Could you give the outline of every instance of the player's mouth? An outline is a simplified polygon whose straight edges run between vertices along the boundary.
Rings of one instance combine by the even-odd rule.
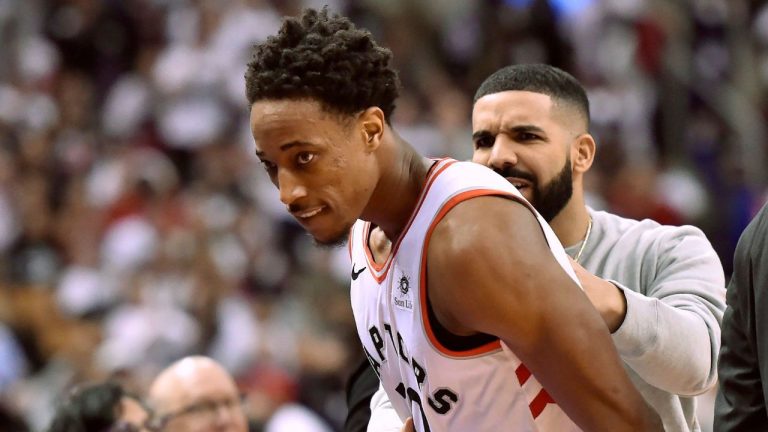
[[[326,207],[325,205],[320,205],[322,206],[318,206],[293,212],[292,213],[294,217],[301,221],[306,221],[315,216],[321,213]]]

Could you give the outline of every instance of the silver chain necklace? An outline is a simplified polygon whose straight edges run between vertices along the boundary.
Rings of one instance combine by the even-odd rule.
[[[579,250],[574,259],[576,263],[580,263],[580,258],[584,250],[591,233],[593,222],[591,216],[589,218],[587,230],[581,246]]]

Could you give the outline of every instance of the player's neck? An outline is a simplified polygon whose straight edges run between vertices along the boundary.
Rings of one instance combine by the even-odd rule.
[[[384,173],[375,190],[368,207],[363,217],[382,229],[388,238],[395,241],[406,225],[413,211],[422,192],[429,168],[433,161],[419,155],[410,145],[392,133],[392,160],[384,162]]]
[[[583,191],[577,191],[575,187],[573,195],[569,202],[553,220],[549,222],[551,227],[564,247],[573,246],[584,240],[585,235],[590,217],[584,201]]]
[[[385,262],[391,251],[392,246],[392,242],[379,227],[374,227],[370,232],[368,240],[368,245],[375,263],[382,264]]]

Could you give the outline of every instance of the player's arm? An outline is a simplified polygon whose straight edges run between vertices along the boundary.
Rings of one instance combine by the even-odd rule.
[[[428,251],[428,295],[438,320],[450,331],[464,335],[481,332],[497,336],[519,357],[571,419],[586,431],[623,431],[662,430],[659,418],[646,404],[627,376],[605,325],[582,291],[557,263],[534,216],[524,205],[509,199],[497,197],[479,197],[461,203],[451,210],[437,226],[432,236]]]

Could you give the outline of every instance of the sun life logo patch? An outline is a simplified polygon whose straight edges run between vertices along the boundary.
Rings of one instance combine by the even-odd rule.
[[[393,290],[393,300],[395,307],[405,311],[413,311],[412,291],[410,288],[410,278],[401,272],[401,276],[397,282]]]
[[[410,282],[408,278],[403,274],[400,279],[399,282],[399,289],[401,294],[403,295],[407,294],[409,290],[409,286]]]

